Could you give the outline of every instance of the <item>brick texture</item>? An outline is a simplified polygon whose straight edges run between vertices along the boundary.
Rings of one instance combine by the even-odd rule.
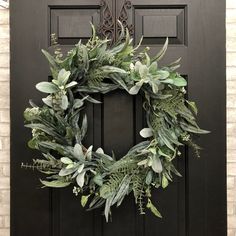
[[[227,185],[228,207],[228,236],[236,236],[236,134],[236,58],[236,0],[227,0],[226,18],[227,38],[226,47],[227,45]],[[0,236],[10,236],[10,214],[9,210],[10,198],[9,189],[10,191],[9,178],[10,173],[9,168],[10,165],[9,150],[10,143],[9,138],[9,61],[9,10],[7,9],[0,8]]]
[[[10,174],[10,156],[9,149],[10,143],[9,139],[10,129],[9,125],[10,121],[9,114],[9,9],[0,8],[0,236],[10,236]]]
[[[228,223],[228,236],[236,236],[236,101],[236,40],[236,0],[227,0],[226,19],[226,34],[227,40],[226,44],[227,54],[227,185]]]

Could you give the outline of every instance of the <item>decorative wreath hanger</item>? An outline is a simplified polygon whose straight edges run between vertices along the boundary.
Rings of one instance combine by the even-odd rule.
[[[161,217],[160,213],[151,201],[151,194],[154,188],[166,188],[171,181],[173,174],[181,176],[173,164],[173,160],[181,154],[179,148],[184,145],[190,145],[198,157],[200,147],[193,142],[193,134],[204,134],[209,132],[199,128],[196,122],[197,109],[194,102],[185,99],[187,81],[175,71],[179,66],[180,59],[166,66],[160,67],[158,63],[165,53],[168,45],[168,38],[159,53],[153,58],[148,57],[148,46],[142,52],[137,52],[141,42],[134,48],[129,33],[119,22],[121,29],[120,38],[114,46],[108,48],[109,39],[100,39],[96,34],[94,26],[92,25],[93,34],[86,44],[79,43],[64,56],[53,37],[55,51],[53,56],[43,50],[42,51],[49,62],[52,76],[52,82],[40,82],[35,86],[38,90],[49,95],[42,99],[44,105],[38,106],[30,102],[32,107],[25,110],[24,115],[26,122],[25,126],[32,129],[32,138],[28,143],[29,147],[40,151],[43,155],[34,160],[32,165],[22,164],[23,167],[36,169],[46,175],[44,180],[40,180],[43,186],[57,188],[74,185],[73,193],[81,196],[81,205],[89,210],[104,206],[104,212],[107,222],[113,205],[120,206],[127,195],[132,194],[141,214],[145,214],[145,208],[150,209],[155,216]],[[87,147],[82,143],[86,135],[88,126],[87,119],[84,109],[88,103],[101,103],[93,98],[93,94],[100,93],[105,94],[118,89],[122,89],[132,96],[139,94],[144,98],[143,107],[146,113],[147,127],[143,128],[139,134],[145,139],[130,149],[126,155],[117,160],[115,154],[111,156],[105,153],[101,147],[94,151],[93,146]]]

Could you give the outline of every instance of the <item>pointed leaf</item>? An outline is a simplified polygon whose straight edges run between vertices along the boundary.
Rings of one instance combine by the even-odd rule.
[[[65,85],[67,82],[69,78],[71,73],[70,71],[66,71],[65,69],[61,69],[58,74],[58,81],[60,85]]]
[[[78,167],[77,171],[79,174],[83,171],[84,167],[84,164],[82,164]]]
[[[69,182],[63,182],[59,180],[49,181],[44,181],[40,179],[40,181],[43,185],[47,187],[60,188],[69,186],[71,183]]]
[[[49,63],[54,69],[58,68],[58,66],[55,60],[55,58],[46,51],[42,49],[43,50],[41,50],[43,54],[44,54],[47,59]]]
[[[64,110],[66,110],[67,109],[69,104],[68,101],[68,97],[65,95],[62,96],[61,104],[61,108]]]
[[[152,213],[157,217],[162,218],[161,214],[157,209],[152,203],[150,199],[148,199],[148,203],[147,203],[146,207],[151,210]]]
[[[77,143],[76,145],[75,143],[74,150],[74,155],[77,159],[84,158],[84,155],[83,150],[81,145]]]
[[[47,106],[52,107],[52,97],[50,96],[45,97],[47,98],[42,98],[42,100]]]
[[[152,158],[152,167],[153,171],[155,171],[157,173],[161,173],[163,169],[162,164],[160,159],[157,155],[153,155]]]
[[[85,155],[88,160],[91,160],[92,156],[92,151],[93,145],[91,145],[87,150]]]
[[[84,195],[81,196],[81,206],[84,207],[85,207],[85,206],[87,203],[90,196],[90,194],[86,196]]]
[[[65,168],[62,168],[59,173],[58,175],[63,177],[64,176],[70,175],[76,171],[76,168],[74,167],[69,169]]]
[[[71,82],[64,87],[68,88],[71,88],[77,85],[78,83],[75,81],[73,81]]]
[[[169,183],[167,178],[166,178],[164,174],[162,177],[162,188],[166,188],[167,187]]]
[[[66,157],[63,157],[60,159],[62,163],[67,164],[72,164],[73,162],[70,158]]]
[[[77,109],[83,106],[84,103],[82,99],[75,99],[74,102],[73,108],[76,109]]]
[[[85,179],[85,173],[87,172],[84,171],[80,173],[79,173],[76,178],[76,181],[79,187],[80,185],[81,189],[84,185]]]
[[[167,38],[163,47],[160,51],[152,60],[152,62],[155,61],[160,61],[165,54],[166,50],[167,50],[169,41],[168,38]]]

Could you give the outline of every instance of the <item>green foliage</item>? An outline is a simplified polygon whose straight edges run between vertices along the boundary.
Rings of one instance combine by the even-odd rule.
[[[180,146],[187,145],[193,148],[198,157],[200,148],[193,140],[194,134],[204,134],[209,132],[199,128],[196,121],[197,109],[195,102],[186,100],[186,93],[185,88],[187,81],[175,71],[179,66],[180,58],[166,67],[160,67],[157,62],[164,56],[168,45],[168,39],[160,52],[153,58],[149,57],[147,48],[140,52],[133,46],[128,30],[121,25],[121,36],[115,46],[108,48],[108,39],[101,39],[97,37],[94,26],[92,25],[93,35],[85,45],[80,42],[64,56],[55,40],[55,36],[52,37],[52,44],[55,49],[54,56],[43,50],[42,51],[49,63],[53,78],[51,82],[44,81],[37,84],[35,88],[48,95],[42,99],[44,106],[37,106],[31,103],[32,108],[26,108],[24,115],[26,127],[32,129],[32,138],[28,143],[29,147],[39,150],[43,156],[33,160],[33,164],[21,164],[25,168],[36,169],[46,175],[45,180],[40,180],[43,186],[57,188],[66,187],[73,184],[75,195],[81,195],[81,205],[91,210],[100,207],[104,207],[104,214],[108,222],[112,206],[120,206],[127,195],[132,193],[139,210],[140,214],[144,214],[147,207],[155,216],[161,217],[160,213],[150,200],[153,188],[165,188],[171,183],[173,175],[181,176],[173,164],[173,160],[180,155]],[[99,93],[105,94],[117,89],[121,89],[132,95],[140,94],[144,101],[143,106],[146,112],[147,127],[142,128],[140,135],[146,140],[131,148],[126,155],[115,161],[115,155],[109,156],[100,148],[95,151],[92,146],[86,148],[83,143],[89,125],[84,109],[88,103],[101,103],[92,97],[92,94]]]
[[[148,202],[146,206],[147,208],[151,210],[152,213],[156,216],[160,218],[162,218],[161,214],[160,213],[157,209],[153,204],[149,198],[148,197]]]

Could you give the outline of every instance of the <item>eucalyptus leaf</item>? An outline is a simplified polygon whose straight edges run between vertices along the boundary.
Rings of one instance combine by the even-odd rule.
[[[103,179],[101,175],[99,174],[98,174],[94,176],[93,178],[94,184],[95,182],[98,186],[102,186],[103,184]]]
[[[152,181],[153,176],[153,172],[151,171],[152,170],[148,171],[145,181],[147,185],[150,185]]]
[[[162,177],[162,188],[166,188],[167,187],[169,183],[167,178],[166,178],[164,174]]]
[[[148,199],[148,203],[147,203],[146,207],[151,210],[151,211],[156,217],[161,218],[162,218],[162,215],[161,214],[157,209],[152,203],[150,199]]]
[[[87,203],[90,196],[91,195],[82,195],[81,198],[81,206],[84,207],[85,207],[85,206]]]

